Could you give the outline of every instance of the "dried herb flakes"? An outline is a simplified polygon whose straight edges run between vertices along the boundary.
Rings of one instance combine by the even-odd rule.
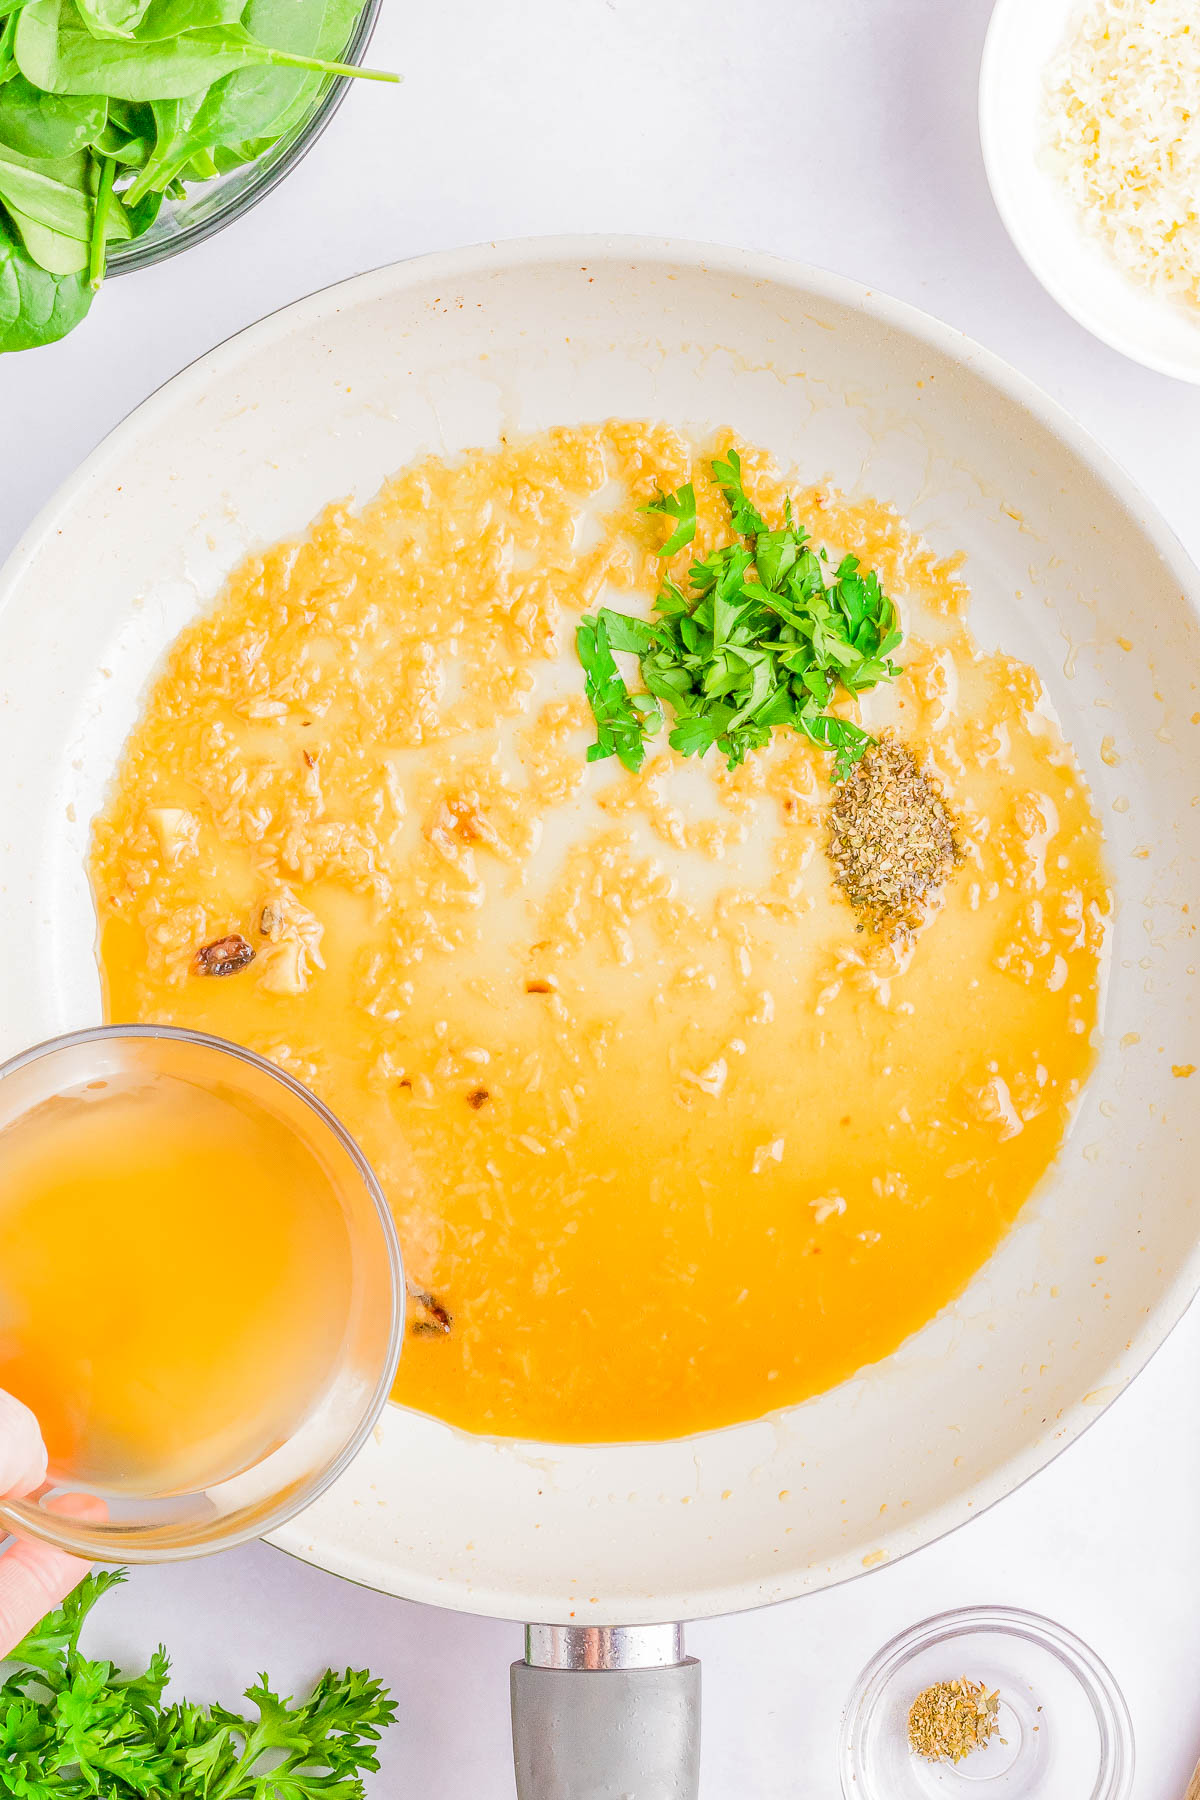
[[[859,915],[860,923],[889,938],[918,927],[950,871],[960,862],[962,853],[956,826],[937,778],[903,741],[887,732],[838,783],[829,809],[827,847],[838,886]]]
[[[947,1761],[957,1764],[972,1752],[986,1747],[998,1728],[999,1692],[989,1692],[985,1685],[965,1678],[930,1685],[918,1695],[909,1712],[908,1738],[911,1751],[930,1762]]]

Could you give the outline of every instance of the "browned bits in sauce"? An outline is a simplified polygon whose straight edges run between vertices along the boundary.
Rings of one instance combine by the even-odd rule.
[[[304,762],[309,769],[313,768],[316,763],[316,757],[308,749],[304,749],[302,753]]]
[[[249,942],[239,934],[231,934],[201,947],[197,950],[193,959],[193,968],[198,974],[221,977],[234,974],[245,968],[254,960],[256,952]]]
[[[490,1093],[486,1088],[480,1087],[471,1091],[467,1096],[468,1103],[474,1111],[481,1108],[490,1100]]]
[[[474,801],[466,796],[452,795],[441,800],[426,828],[426,836],[436,844],[439,838],[447,838],[465,847],[481,844],[500,852],[503,848],[499,834]]]
[[[557,991],[557,983],[547,978],[532,978],[526,981],[526,992],[532,994],[549,994]]]
[[[408,1290],[409,1298],[421,1311],[423,1316],[412,1320],[410,1327],[411,1334],[417,1336],[449,1336],[453,1322],[452,1314],[437,1297],[425,1290],[410,1286]]]
[[[901,739],[890,733],[883,735],[836,788],[829,812],[828,851],[839,887],[859,915],[859,928],[869,927],[888,939],[917,928],[949,872],[962,858],[954,820],[944,798],[940,782]]]

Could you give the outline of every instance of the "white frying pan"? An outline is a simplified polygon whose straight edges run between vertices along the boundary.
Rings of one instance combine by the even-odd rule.
[[[966,550],[976,635],[1035,663],[1081,756],[1108,827],[1118,906],[1102,1055],[1053,1178],[963,1297],[891,1357],[826,1395],[761,1422],[671,1444],[566,1448],[476,1439],[395,1407],[348,1476],[278,1538],[289,1551],[379,1589],[440,1605],[572,1628],[531,1634],[531,1663],[624,1662],[627,1676],[517,1674],[522,1794],[683,1796],[694,1781],[695,1666],[682,1661],[675,1633],[588,1633],[755,1607],[854,1576],[950,1530],[1039,1469],[1119,1392],[1177,1320],[1199,1282],[1196,1090],[1170,1068],[1200,1061],[1190,903],[1200,898],[1199,580],[1161,521],[1089,438],[1021,377],[948,328],[846,281],[762,257],[677,244],[583,239],[484,248],[383,269],[296,304],[211,353],[146,403],[102,445],[37,522],[0,581],[0,941],[5,945],[0,1052],[100,1017],[84,859],[89,825],[148,676],[164,647],[249,548],[300,529],[332,495],[367,494],[417,453],[493,442],[500,433],[615,415],[660,417],[703,429],[727,422],[789,464],[893,501],[941,552]],[[609,1732],[615,1701],[637,1706],[644,1729],[606,1740],[600,1765],[572,1762],[555,1730]]]

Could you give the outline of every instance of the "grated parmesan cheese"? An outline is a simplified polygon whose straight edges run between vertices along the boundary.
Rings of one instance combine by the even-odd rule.
[[[1088,229],[1103,239],[1124,271],[1140,284],[1200,307],[1200,17],[1195,0],[1091,0],[1047,76],[1052,145],[1063,177]]]

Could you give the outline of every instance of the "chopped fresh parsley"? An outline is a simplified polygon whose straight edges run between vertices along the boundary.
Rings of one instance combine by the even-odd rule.
[[[733,450],[711,464],[713,478],[727,502],[737,540],[692,563],[686,589],[667,576],[654,603],[658,617],[650,622],[605,608],[580,620],[576,643],[598,732],[588,760],[616,755],[631,771],[642,767],[646,741],[664,722],[659,702],[667,702],[675,719],[668,741],[681,755],[703,755],[715,745],[732,769],[768,743],[775,727],[786,726],[833,752],[835,779],[842,779],[874,740],[864,728],[827,710],[840,693],[856,695],[902,673],[890,656],[902,640],[896,608],[872,570],[863,570],[854,555],[843,558],[829,582],[825,553],[812,550],[807,530],[795,521],[788,501],[783,527],[770,529],[744,491],[739,454]],[[658,554],[669,557],[695,539],[696,499],[691,482],[672,495],[661,495],[645,509],[677,522]],[[646,695],[630,695],[613,652],[636,654]]]
[[[597,742],[588,748],[589,762],[617,755],[626,768],[635,771],[641,767],[645,754],[645,737],[659,731],[663,722],[661,708],[649,695],[631,696],[614,659],[609,624],[615,622],[618,634],[615,648],[630,649],[624,626],[640,623],[604,610],[594,619],[584,615],[576,630],[577,653],[585,674],[586,693],[597,725]]]
[[[676,527],[657,554],[665,558],[673,555],[693,541],[696,533],[696,508],[694,486],[689,482],[671,495],[658,494],[643,510],[649,513],[657,513],[676,520]]]
[[[713,477],[725,498],[730,510],[733,530],[742,536],[755,536],[767,532],[766,524],[745,494],[742,484],[740,458],[736,451],[731,450],[725,459],[715,459],[711,465]]]
[[[170,1665],[161,1645],[141,1675],[119,1675],[111,1662],[85,1657],[77,1647],[81,1628],[96,1599],[125,1576],[121,1570],[91,1574],[3,1660],[10,1673],[0,1686],[0,1792],[30,1800],[67,1800],[90,1795],[109,1800],[362,1800],[364,1772],[378,1769],[375,1745],[397,1710],[387,1691],[365,1671],[325,1672],[308,1699],[298,1704],[274,1694],[263,1677],[245,1692],[254,1714],[246,1717],[222,1707],[163,1701]]]

